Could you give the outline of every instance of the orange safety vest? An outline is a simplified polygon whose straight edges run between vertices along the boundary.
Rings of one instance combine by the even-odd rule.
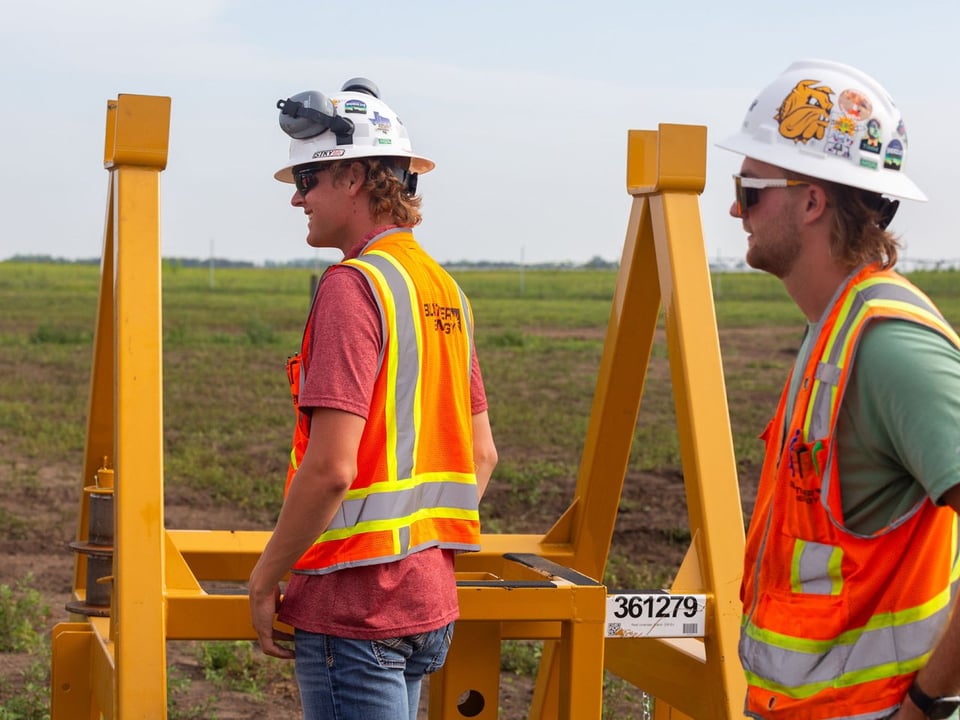
[[[839,718],[880,719],[896,711],[917,670],[925,664],[947,620],[958,576],[956,512],[935,506],[927,497],[888,526],[866,537],[844,528],[835,435],[840,410],[860,336],[870,320],[891,317],[918,323],[943,334],[960,348],[960,340],[929,299],[900,275],[871,265],[854,274],[836,300],[814,342],[807,366],[793,371],[803,373],[791,418],[785,418],[789,378],[776,415],[761,437],[767,445],[756,503],[747,537],[741,596],[744,605],[739,652],[748,683],[745,711],[750,717],[819,720]]]
[[[383,233],[369,242],[358,257],[341,263],[359,270],[371,286],[382,320],[383,340],[370,410],[358,448],[358,473],[332,522],[294,566],[293,572],[322,574],[349,567],[391,562],[430,547],[467,551],[479,550],[478,493],[473,452],[471,400],[472,316],[468,300],[454,280],[418,246],[409,230],[401,228]],[[299,411],[299,391],[308,362],[312,329],[308,318],[299,355],[288,360],[288,371],[297,417],[285,495],[301,461],[309,439],[310,415]]]

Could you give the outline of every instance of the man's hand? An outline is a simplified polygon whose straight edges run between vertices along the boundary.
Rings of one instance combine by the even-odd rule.
[[[280,590],[278,585],[273,585],[273,592],[256,590],[255,576],[251,577],[249,600],[252,624],[257,636],[258,642],[263,653],[267,655],[285,659],[291,659],[295,657],[294,651],[277,644],[277,640],[293,640],[293,636],[273,628],[274,616],[280,604]]]

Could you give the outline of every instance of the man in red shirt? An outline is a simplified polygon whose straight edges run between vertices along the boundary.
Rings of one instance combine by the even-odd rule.
[[[406,130],[371,82],[357,77],[332,98],[310,91],[279,102],[281,127],[292,137],[289,161],[275,176],[297,186],[291,202],[308,216],[308,245],[341,249],[345,260],[327,270],[318,287],[299,354],[287,365],[298,416],[284,502],[274,531],[248,583],[252,621],[264,654],[295,659],[304,718],[416,719],[422,676],[439,668],[445,659],[458,609],[453,557],[458,552],[480,549],[478,504],[497,460],[473,335],[470,303],[452,278],[415,241],[411,229],[421,221],[417,176],[434,168],[434,162],[413,153]],[[278,643],[272,619],[279,608],[279,619],[295,628],[294,652]],[[292,570],[281,604],[279,581]]]

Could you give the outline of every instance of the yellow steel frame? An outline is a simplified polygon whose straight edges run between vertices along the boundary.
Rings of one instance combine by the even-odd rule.
[[[483,535],[480,553],[459,556],[458,581],[461,614],[447,666],[430,682],[431,718],[497,718],[500,644],[504,638],[544,639],[546,643],[530,718],[600,718],[604,666],[661,699],[657,712],[706,718],[732,717],[743,685],[736,663],[737,601],[743,533],[709,278],[700,230],[697,197],[704,185],[705,129],[664,124],[658,132],[629,132],[627,186],[634,199],[574,502],[546,535]],[[163,525],[162,346],[159,223],[159,174],[167,164],[170,98],[122,95],[108,102],[104,159],[109,185],[82,485],[89,486],[105,457],[115,470],[112,590],[109,617],[80,616],[53,629],[51,720],[166,717],[166,640],[252,638],[246,596],[205,591],[202,581],[244,582],[269,538],[268,531],[165,530]],[[603,576],[662,298],[664,307],[693,541],[673,590],[708,594],[708,625],[705,640],[604,640],[605,588],[593,579]],[[82,605],[86,597],[86,557],[77,554],[73,598]],[[77,539],[87,540],[90,493],[81,491]]]
[[[671,591],[707,594],[707,630],[704,639],[607,639],[603,665],[655,697],[657,717],[729,718],[739,716],[745,686],[736,651],[740,616],[739,593],[744,533],[709,271],[697,202],[705,182],[706,128],[664,124],[656,131],[628,131],[627,189],[633,201],[577,485],[571,505],[546,535],[484,535],[482,552],[459,556],[458,570],[499,574],[504,552],[526,552],[594,578],[603,578],[662,302],[683,467],[692,542]],[[463,612],[446,667],[431,684],[431,709],[445,697],[440,718],[460,718],[448,700],[481,683],[476,676],[484,672],[483,691],[496,706],[499,641],[508,637],[546,640],[530,717],[539,720],[559,717],[600,718],[595,705],[568,707],[563,696],[570,650],[561,631],[504,621],[461,641],[461,629],[476,622],[470,612]],[[507,593],[491,594],[484,605],[488,613],[500,604],[505,620],[519,620],[524,608]],[[572,652],[578,671],[592,672],[595,655],[581,655]]]

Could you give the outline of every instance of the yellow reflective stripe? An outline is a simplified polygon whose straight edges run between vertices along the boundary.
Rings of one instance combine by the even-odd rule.
[[[401,528],[409,526],[420,520],[435,518],[440,519],[466,520],[479,522],[479,511],[453,508],[426,508],[401,518],[387,520],[363,521],[351,527],[326,531],[313,544],[317,544],[327,541],[344,539],[367,532],[388,531],[398,532]]]
[[[828,574],[832,581],[832,590],[831,594],[835,596],[840,594],[843,588],[844,581],[842,574],[842,564],[843,552],[840,547],[836,547],[831,554],[828,566]]]
[[[412,478],[401,480],[390,480],[374,483],[365,488],[347,490],[344,500],[356,500],[377,493],[394,492],[411,489],[422,483],[435,482],[442,482],[464,484],[476,484],[476,475],[471,473],[435,472],[421,473]]]
[[[290,454],[290,461],[292,466],[294,470],[298,470],[298,462],[296,456],[295,447],[292,447]]]
[[[797,540],[794,544],[793,552],[791,562],[790,578],[791,590],[795,593],[803,593],[802,584],[800,580],[800,563],[806,543],[804,540]]]
[[[931,652],[916,658],[888,663],[861,670],[843,673],[834,679],[792,687],[768,680],[750,671],[745,670],[748,684],[757,687],[782,694],[794,699],[804,699],[812,696],[826,689],[840,687],[851,687],[873,681],[904,675],[918,670],[926,664]]]
[[[767,645],[792,651],[813,654],[821,654],[837,645],[853,645],[864,632],[909,624],[925,620],[944,608],[951,602],[951,588],[950,585],[928,601],[918,606],[893,613],[880,613],[873,616],[864,626],[847,631],[832,639],[815,640],[788,635],[771,630],[758,627],[748,622],[745,628],[746,633],[752,638]]]
[[[938,315],[916,305],[908,302],[893,300],[871,300],[869,306],[872,307],[884,307],[896,309],[923,318],[936,327],[957,344],[960,344],[960,339],[952,328],[944,322]]]
[[[394,266],[406,285],[411,302],[410,310],[414,315],[412,325],[415,332],[418,355],[422,360],[424,344],[423,339],[423,327],[421,318],[416,315],[416,304],[418,295],[415,285],[405,267],[390,254],[381,250],[371,250],[365,255],[376,255],[384,259]],[[416,443],[413,456],[415,461],[420,457],[421,421],[421,385],[419,381],[416,385],[413,407],[414,436]],[[395,372],[391,377],[391,381],[395,384],[396,378]],[[391,303],[393,303],[392,291],[391,293]],[[385,283],[385,279],[380,276],[381,280]],[[394,315],[397,309],[393,308]],[[422,377],[419,372],[418,378]],[[393,472],[394,478],[397,473]]]
[[[960,345],[960,338],[951,326],[939,315],[915,304],[902,301],[876,299],[869,301],[871,305],[879,305],[899,308],[926,318],[957,344]],[[903,278],[884,276],[882,277],[872,277],[862,282],[857,284],[856,288],[868,288],[878,284],[892,284],[900,287],[923,300],[932,308],[936,307],[932,300],[920,289]]]
[[[951,554],[954,559],[954,564],[951,573],[950,580],[951,584],[955,583],[960,577],[960,555],[958,555],[958,519],[955,515],[952,522],[951,545]]]
[[[360,257],[345,262],[352,264],[362,265],[367,273],[376,278],[377,287],[381,289],[383,304],[384,320],[390,342],[385,336],[384,341],[388,349],[385,360],[385,367],[387,372],[385,405],[386,421],[386,460],[388,477],[392,479],[398,476],[397,462],[396,393],[396,380],[398,368],[398,334],[396,322],[396,309],[393,294],[389,289],[389,284],[380,270],[373,264],[364,262]]]

